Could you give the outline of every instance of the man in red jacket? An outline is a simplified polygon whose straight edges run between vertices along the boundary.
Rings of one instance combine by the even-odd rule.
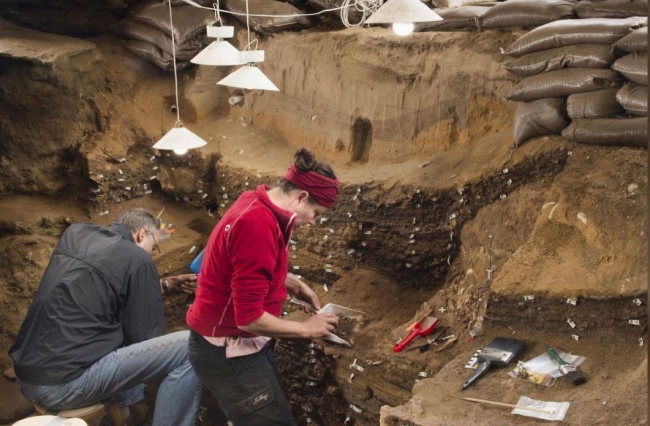
[[[308,150],[302,149],[295,153],[295,162],[273,189],[261,184],[256,191],[244,192],[218,223],[211,235],[205,250],[195,301],[188,312],[187,321],[191,329],[189,344],[189,359],[198,376],[216,398],[227,416],[234,424],[248,426],[297,425],[279,383],[273,355],[274,338],[326,338],[337,326],[338,318],[332,314],[316,314],[301,322],[282,320],[279,316],[288,292],[319,309],[320,303],[314,291],[293,275],[288,275],[288,244],[294,227],[312,223],[334,205],[338,194],[338,181],[329,165],[317,161]]]

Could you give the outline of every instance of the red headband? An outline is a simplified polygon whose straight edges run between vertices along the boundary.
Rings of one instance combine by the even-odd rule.
[[[295,164],[291,164],[285,175],[285,179],[300,189],[306,191],[320,204],[327,208],[331,208],[335,204],[338,193],[338,180],[329,178],[312,171],[304,172],[297,169]]]

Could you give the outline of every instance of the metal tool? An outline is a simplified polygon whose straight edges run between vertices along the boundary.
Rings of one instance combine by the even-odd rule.
[[[427,317],[416,323],[406,336],[402,338],[394,345],[393,350],[396,353],[400,352],[406,348],[417,335],[426,336],[432,333],[436,326],[438,321],[438,319],[434,317]]]
[[[450,335],[440,340],[445,340],[445,341],[441,346],[436,349],[436,352],[441,352],[443,351],[453,344],[458,340],[456,336],[454,335]]]
[[[443,328],[439,329],[433,333],[431,338],[427,340],[427,342],[420,346],[410,347],[404,350],[409,351],[418,350],[422,353],[427,351],[431,345],[435,344],[440,341],[444,338],[449,328],[448,326],[444,326]]]

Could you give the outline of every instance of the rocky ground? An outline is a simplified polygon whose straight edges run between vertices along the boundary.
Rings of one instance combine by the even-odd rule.
[[[174,123],[172,77],[132,57],[108,35],[82,40],[29,31],[2,22],[0,90],[0,247],[0,349],[0,367],[11,367],[7,354],[59,235],[70,222],[89,221],[105,224],[123,208],[144,206],[174,225],[176,232],[155,259],[162,276],[183,272],[204,244],[217,219],[241,192],[283,175],[297,146],[306,146],[331,163],[342,183],[340,201],[317,225],[296,231],[291,249],[291,269],[316,289],[323,303],[335,303],[368,313],[342,332],[353,344],[351,349],[325,342],[283,341],[276,348],[287,392],[299,424],[341,425],[538,424],[543,421],[512,415],[507,408],[480,405],[459,399],[464,396],[514,404],[522,394],[535,399],[570,402],[566,425],[647,424],[647,151],[642,149],[573,146],[560,137],[539,138],[513,152],[511,122],[515,106],[502,99],[517,82],[502,69],[498,49],[518,38],[518,30],[478,33],[417,34],[405,44],[384,30],[278,34],[262,41],[268,56],[262,70],[283,89],[280,94],[248,92],[243,105],[228,107],[229,91],[213,84],[225,70],[200,67],[181,74],[181,116],[187,127],[208,141],[208,146],[183,158],[154,152],[150,146]],[[581,368],[589,381],[578,388],[563,380],[548,388],[507,377],[508,368],[495,370],[463,394],[459,388],[471,371],[463,367],[476,350],[498,335],[525,341],[524,360],[540,355],[548,343],[588,358]],[[442,351],[392,353],[392,346],[416,317],[433,314],[459,338],[455,344]],[[3,380],[0,407],[0,425],[31,412],[8,380]],[[172,296],[165,301],[169,330],[182,329],[190,296]],[[203,425],[226,424],[214,400],[205,392],[202,416]],[[289,319],[305,315],[286,305]],[[480,334],[470,342],[469,330],[481,328]],[[149,384],[149,400],[154,399],[155,383]]]

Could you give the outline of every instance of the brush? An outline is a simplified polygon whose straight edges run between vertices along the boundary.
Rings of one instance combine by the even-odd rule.
[[[577,369],[572,365],[562,359],[559,355],[553,348],[546,344],[546,351],[560,366],[560,370],[565,377],[572,383],[576,386],[586,383],[587,380],[583,373]]]

